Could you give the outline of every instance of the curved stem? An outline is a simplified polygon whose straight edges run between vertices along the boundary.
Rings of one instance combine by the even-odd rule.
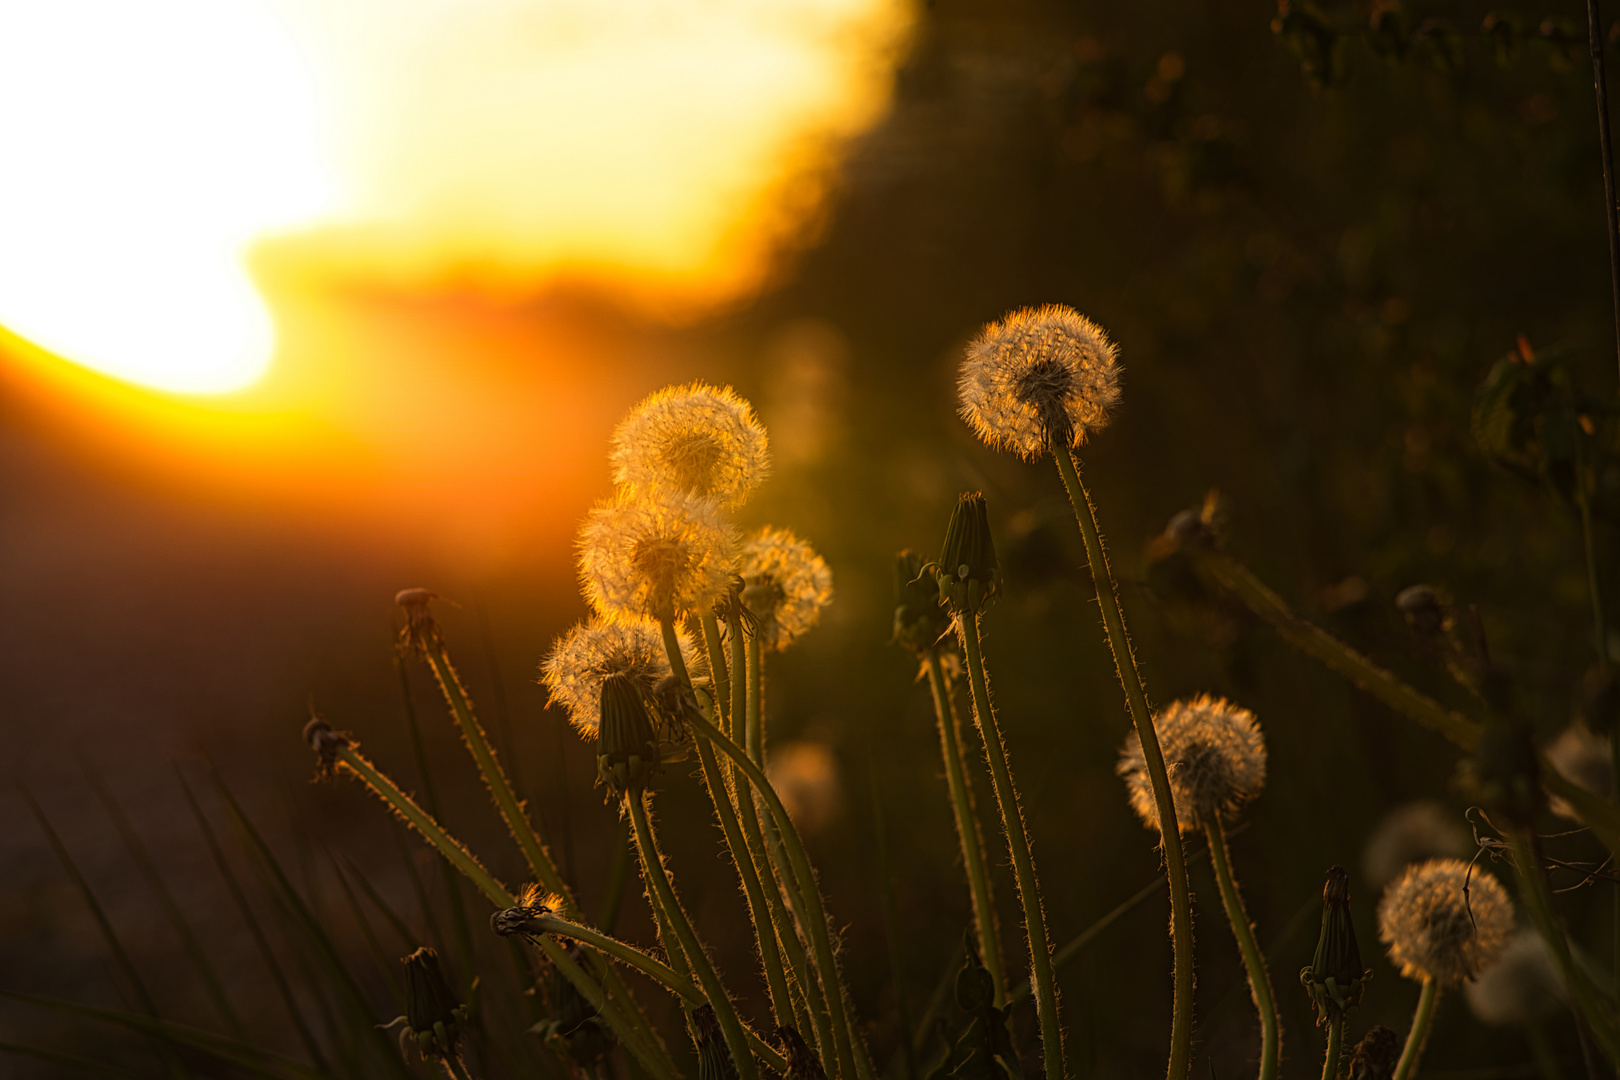
[[[1038,880],[1022,816],[1021,807],[998,723],[991,705],[979,634],[977,614],[958,614],[955,621],[963,646],[971,686],[975,717],[990,767],[992,781],[1014,867],[1015,883],[1022,904],[1030,959],[1031,980],[1040,1026],[1046,1077],[1060,1079],[1065,1076],[1062,1037],[1056,997],[1056,989]]]
[[[1606,209],[1606,231],[1609,243],[1612,299],[1614,310],[1617,350],[1620,350],[1620,221],[1617,217],[1617,201],[1611,128],[1609,121],[1604,58],[1604,40],[1597,0],[1587,0],[1589,47],[1593,71],[1599,133],[1599,142]]]
[[[741,1080],[758,1080],[758,1071],[734,1006],[679,902],[659,854],[645,805],[646,795],[626,793],[624,803],[630,815],[645,876],[656,893],[707,998],[714,1011]]]
[[[999,930],[990,882],[983,858],[983,842],[975,810],[972,790],[962,755],[960,723],[937,649],[929,648],[925,654],[945,765],[949,792],[972,901],[982,961],[993,980],[996,1007],[1006,1007],[1007,991]]]
[[[1403,1050],[1396,1067],[1392,1080],[1409,1080],[1417,1074],[1419,1061],[1433,1021],[1435,1011],[1440,995],[1438,985],[1434,979],[1428,978],[1423,981],[1419,1000]]]
[[[1084,540],[1105,629],[1151,781],[1159,821],[1172,910],[1171,928],[1174,957],[1172,1032],[1167,1073],[1168,1080],[1185,1080],[1190,1067],[1195,969],[1190,890],[1175,812],[1165,765],[1118,602],[1117,587],[1109,567],[1089,496],[1080,480],[1071,451],[1066,445],[1054,448],[1054,456]]]
[[[1213,817],[1205,824],[1212,864],[1226,913],[1243,957],[1260,1022],[1262,1043],[1259,1067],[1259,1080],[1274,1080],[1277,1074],[1280,1043],[1280,1022],[1270,978],[1264,956],[1255,938],[1254,931],[1230,866],[1230,854],[1224,827],[1219,818]],[[1330,1056],[1337,1048],[1331,1045],[1334,1037],[1330,1029]]]
[[[1329,1021],[1328,1030],[1328,1039],[1321,1080],[1337,1080],[1339,1073],[1339,1064],[1342,1052],[1342,1041],[1346,1019],[1341,1015],[1337,1018]]]

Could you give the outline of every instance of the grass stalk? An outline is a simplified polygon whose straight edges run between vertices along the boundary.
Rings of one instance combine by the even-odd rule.
[[[1416,1075],[1423,1050],[1432,1025],[1438,1001],[1441,995],[1438,984],[1433,978],[1427,978],[1423,981],[1418,1003],[1406,1041],[1396,1067],[1392,1080],[1409,1080]]]
[[[1218,816],[1211,815],[1205,826],[1212,864],[1226,914],[1242,955],[1261,1029],[1261,1050],[1258,1073],[1260,1080],[1274,1080],[1278,1070],[1280,1054],[1280,1021],[1268,968],[1230,866],[1230,852],[1224,827]],[[1337,1049],[1331,1045],[1333,1034],[1330,1028],[1330,1056]]]
[[[1172,911],[1172,941],[1174,956],[1172,1032],[1167,1073],[1168,1080],[1184,1080],[1190,1067],[1195,973],[1190,888],[1167,771],[1119,605],[1116,582],[1110,570],[1091,500],[1080,478],[1070,448],[1060,444],[1053,454],[1082,534],[1107,637],[1151,781],[1159,821]]]
[[[1000,936],[990,879],[983,855],[983,842],[969,776],[965,768],[960,721],[938,651],[931,647],[925,654],[949,791],[965,872],[968,879],[981,960],[994,981],[996,1007],[1005,1007],[1007,1000],[1007,983]]]

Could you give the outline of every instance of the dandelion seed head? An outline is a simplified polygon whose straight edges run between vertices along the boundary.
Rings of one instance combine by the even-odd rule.
[[[1387,946],[1390,959],[1405,977],[1420,980],[1432,978],[1445,987],[1473,978],[1497,960],[1506,946],[1514,927],[1514,908],[1505,891],[1492,874],[1458,859],[1436,859],[1411,867],[1385,891],[1377,912],[1381,939]]]
[[[764,479],[770,469],[767,435],[749,403],[727,388],[718,388],[700,382],[662,389],[642,401],[620,422],[613,436],[610,456],[616,482],[640,489],[666,489],[710,499],[729,509],[740,505]]]
[[[581,529],[578,542],[581,581],[587,599],[600,617],[617,618],[629,616],[672,617],[687,611],[708,609],[727,589],[736,557],[737,537],[712,500],[670,492],[621,490],[618,496],[593,508]]]
[[[1563,982],[1544,939],[1534,929],[1524,928],[1514,934],[1495,963],[1485,968],[1463,989],[1469,1008],[1481,1022],[1495,1025],[1526,1024],[1561,1009],[1566,996]]]
[[[595,618],[575,626],[556,642],[541,666],[542,681],[550,693],[550,704],[563,708],[576,729],[586,738],[595,738],[600,721],[602,681],[610,676],[623,674],[632,677],[649,696],[660,681],[671,674],[659,624],[642,616],[611,620]],[[681,629],[677,637],[689,670],[704,667],[703,656],[691,634]]]
[[[1208,820],[1229,820],[1258,795],[1265,782],[1267,755],[1263,735],[1253,713],[1221,698],[1205,695],[1175,702],[1155,715],[1154,726],[1167,768],[1180,832],[1198,832]],[[1140,741],[1134,731],[1128,737],[1116,770],[1125,780],[1132,807],[1149,829],[1160,829],[1157,807]]]
[[[1463,824],[1459,814],[1434,800],[1417,800],[1394,808],[1382,818],[1365,843],[1362,860],[1365,877],[1374,889],[1381,889],[1396,878],[1410,865],[1441,857],[1465,857],[1475,848],[1468,830]]]
[[[1048,305],[1017,311],[987,326],[967,348],[958,381],[962,416],[987,444],[1033,460],[1056,446],[1077,446],[1104,425],[1120,394],[1117,350],[1097,324],[1067,306]]]
[[[1583,724],[1576,723],[1568,726],[1546,749],[1546,757],[1560,772],[1575,784],[1605,799],[1611,798],[1614,785],[1613,768],[1608,739],[1594,733]],[[1566,800],[1552,795],[1548,802],[1549,809],[1563,817],[1579,821],[1580,817]]]
[[[765,526],[750,536],[742,543],[739,570],[744,583],[742,599],[757,621],[756,635],[767,650],[782,650],[818,623],[822,610],[832,598],[832,574],[825,562],[808,543],[786,529]]]

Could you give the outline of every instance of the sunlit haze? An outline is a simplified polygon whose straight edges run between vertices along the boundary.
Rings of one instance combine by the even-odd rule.
[[[766,280],[778,255],[813,227],[840,144],[880,115],[909,9],[898,0],[391,0],[57,0],[41,5],[5,0],[0,18],[0,325],[65,358],[127,381],[184,393],[219,393],[250,385],[286,346],[274,289],[263,296],[248,267],[274,265],[272,280],[417,288],[451,285],[501,296],[522,295],[562,276],[656,314],[681,317],[745,295]]]

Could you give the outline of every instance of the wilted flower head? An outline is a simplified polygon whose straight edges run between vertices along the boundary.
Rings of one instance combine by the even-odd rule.
[[[598,505],[588,516],[579,534],[580,573],[586,596],[599,615],[610,617],[636,616],[671,617],[685,611],[707,608],[728,587],[738,538],[712,501],[688,495],[622,492],[615,499]]]
[[[1348,1080],[1392,1080],[1402,1047],[1402,1041],[1394,1030],[1382,1025],[1375,1025],[1366,1032],[1353,1050],[1347,1074]]]
[[[1390,958],[1406,977],[1421,980],[1432,978],[1442,985],[1454,985],[1479,973],[1499,958],[1513,930],[1514,910],[1506,893],[1494,876],[1457,859],[1437,859],[1412,867],[1386,890],[1378,909],[1381,940],[1387,944]]]
[[[797,828],[804,834],[815,834],[831,822],[840,809],[841,797],[838,762],[831,748],[823,742],[812,740],[797,740],[773,745],[766,768],[767,776]]]
[[[914,652],[923,653],[933,648],[950,629],[950,616],[940,599],[935,582],[923,573],[924,561],[919,554],[905,549],[896,556],[895,581],[896,604],[893,623],[893,637],[895,642]]]
[[[710,499],[729,509],[740,505],[765,477],[770,467],[766,432],[748,403],[728,388],[694,383],[662,389],[639,403],[615,429],[610,457],[617,482],[635,487],[667,489]]]
[[[557,641],[541,666],[543,682],[550,692],[550,704],[566,709],[570,720],[583,736],[594,737],[600,720],[600,693],[603,680],[613,674],[629,675],[649,693],[671,672],[659,624],[643,617],[630,617],[611,621],[597,618],[578,624]],[[680,646],[689,670],[706,670],[707,659],[690,634],[678,630]]]
[[[821,611],[832,599],[832,574],[825,562],[808,543],[787,530],[766,526],[747,538],[741,546],[739,572],[744,582],[742,600],[757,619],[756,633],[764,648],[781,650],[819,622]]]
[[[1411,864],[1441,857],[1461,857],[1469,854],[1473,847],[1468,830],[1463,826],[1457,814],[1434,800],[1419,800],[1396,807],[1383,817],[1368,838],[1363,853],[1363,871],[1370,885],[1380,889],[1396,878]]]
[[[990,325],[967,347],[958,382],[962,416],[986,443],[1032,460],[1057,446],[1077,446],[1107,422],[1107,413],[1119,398],[1117,351],[1099,326],[1067,306],[1051,305],[1017,311]]]
[[[1495,963],[1485,968],[1464,989],[1471,1012],[1484,1023],[1497,1025],[1526,1024],[1561,1009],[1565,998],[1565,987],[1545,941],[1537,931],[1526,928],[1514,934]]]
[[[1168,771],[1178,825],[1182,832],[1197,832],[1209,819],[1230,819],[1258,795],[1265,782],[1267,756],[1263,737],[1254,714],[1225,700],[1206,695],[1173,703],[1155,715],[1154,725]],[[1149,828],[1159,829],[1158,812],[1139,738],[1134,731],[1128,737],[1116,770],[1125,779],[1133,808]]]
[[[1584,725],[1576,723],[1567,727],[1545,750],[1546,757],[1560,772],[1575,784],[1605,799],[1611,798],[1614,782],[1609,740],[1592,732]],[[1579,821],[1578,816],[1566,800],[1554,796],[1549,798],[1548,806],[1556,814]]]

